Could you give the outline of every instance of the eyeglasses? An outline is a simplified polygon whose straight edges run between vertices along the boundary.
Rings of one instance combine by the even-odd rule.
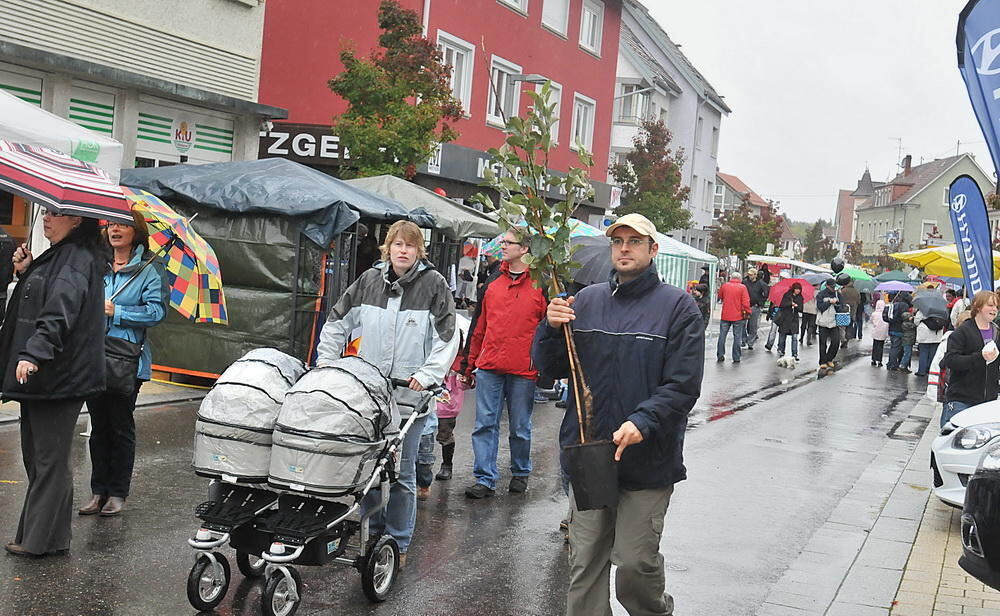
[[[59,218],[65,216],[64,214],[48,210],[44,210],[42,213],[43,218],[44,217]]]
[[[124,223],[111,222],[106,225],[106,229],[123,229],[131,226]]]
[[[517,245],[521,246],[524,244],[521,242],[514,241],[510,241],[503,239],[505,240],[500,240],[499,245],[502,247],[506,247],[512,245]]]
[[[654,240],[648,239],[636,238],[636,237],[625,239],[618,237],[614,237],[610,239],[610,245],[614,247],[621,248],[626,243],[631,248],[637,248],[645,244],[652,244]]]

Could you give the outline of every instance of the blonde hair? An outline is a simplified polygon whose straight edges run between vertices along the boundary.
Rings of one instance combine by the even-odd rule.
[[[996,305],[1000,305],[997,301],[997,295],[991,291],[984,290],[976,293],[972,300],[970,309],[971,317],[975,317],[979,312],[991,302]]]
[[[956,327],[960,326],[966,321],[972,317],[971,312],[968,310],[960,312],[956,319]]]
[[[384,242],[380,247],[381,255],[383,261],[389,261],[389,248],[399,235],[403,241],[417,246],[417,255],[418,259],[425,259],[427,257],[423,234],[419,227],[413,222],[400,220],[392,224],[387,232]]]

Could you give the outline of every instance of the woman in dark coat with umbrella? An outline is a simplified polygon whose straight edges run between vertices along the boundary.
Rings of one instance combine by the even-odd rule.
[[[784,357],[786,338],[791,337],[791,349],[793,358],[798,362],[798,344],[799,316],[802,312],[804,302],[801,285],[797,282],[792,284],[789,290],[785,292],[779,305],[778,324],[779,331],[778,352],[779,357]]]
[[[20,430],[22,455],[28,481],[24,503],[15,539],[4,548],[13,555],[38,557],[69,551],[73,505],[73,469],[70,458],[75,427],[84,399],[105,389],[103,263],[99,226],[94,219],[44,213],[43,234],[53,245],[35,259],[24,245],[15,250],[13,264],[19,277],[0,334],[0,371],[4,399],[18,400],[21,408]]]

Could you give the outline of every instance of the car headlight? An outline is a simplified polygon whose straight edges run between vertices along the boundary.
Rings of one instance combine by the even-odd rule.
[[[956,432],[952,441],[955,447],[959,449],[969,450],[981,448],[996,436],[1000,436],[1000,424],[981,424],[964,428]]]
[[[982,458],[978,467],[979,470],[994,471],[1000,471],[1000,445],[995,445],[988,449]]]

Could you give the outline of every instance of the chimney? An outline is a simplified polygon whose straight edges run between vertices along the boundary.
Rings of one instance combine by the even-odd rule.
[[[911,172],[911,168],[912,156],[908,154],[904,157],[902,162],[903,172],[904,177],[909,176]]]

